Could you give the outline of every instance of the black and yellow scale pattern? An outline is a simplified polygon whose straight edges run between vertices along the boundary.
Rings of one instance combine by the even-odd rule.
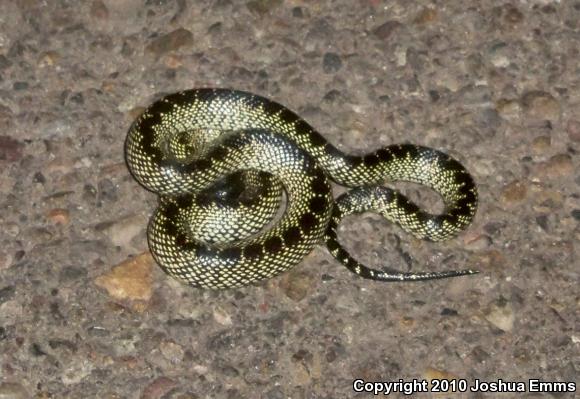
[[[476,213],[477,193],[473,179],[461,164],[449,156],[434,149],[407,144],[390,146],[362,156],[344,154],[326,140],[300,117],[280,104],[250,93],[225,89],[195,89],[169,95],[149,106],[130,128],[125,145],[126,159],[131,173],[146,188],[160,195],[160,204],[149,224],[148,239],[152,254],[165,272],[193,286],[215,289],[238,287],[274,276],[294,266],[318,244],[325,240],[329,251],[350,270],[365,278],[384,281],[406,281],[427,280],[473,274],[473,270],[405,273],[391,269],[375,270],[361,265],[344,250],[337,238],[337,227],[344,215],[368,211],[378,212],[416,236],[428,240],[444,240],[454,235],[470,223]],[[428,185],[441,195],[446,205],[445,213],[436,216],[426,213],[398,192],[380,185],[389,181],[402,180]],[[353,189],[334,202],[329,179]],[[287,195],[284,215],[273,222],[280,206],[283,190]]]

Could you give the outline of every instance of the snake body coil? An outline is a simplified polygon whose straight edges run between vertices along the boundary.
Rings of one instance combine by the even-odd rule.
[[[425,280],[473,274],[470,270],[427,273],[402,273],[392,269],[374,270],[361,265],[344,250],[337,239],[337,227],[344,215],[369,211],[379,212],[419,238],[441,240],[451,237],[470,223],[476,211],[477,192],[472,178],[458,161],[434,149],[412,145],[393,145],[363,156],[346,155],[339,151],[292,111],[270,100],[246,92],[222,89],[196,89],[169,95],[149,106],[130,128],[126,142],[126,160],[133,175],[145,188],[160,194],[160,204],[148,227],[148,240],[154,258],[167,273],[193,286],[218,289],[242,286],[276,275],[294,266],[320,242],[326,240],[329,251],[350,270],[366,278],[385,281],[404,281]],[[403,180],[428,185],[441,195],[446,205],[445,213],[438,215],[427,214],[401,194],[380,185],[387,180]],[[339,184],[355,188],[334,202],[328,178]],[[270,229],[263,229],[278,212],[282,190],[286,193],[286,210]]]

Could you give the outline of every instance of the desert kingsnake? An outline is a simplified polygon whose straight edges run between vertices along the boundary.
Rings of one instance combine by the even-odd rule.
[[[477,204],[477,193],[473,179],[458,161],[436,150],[409,144],[393,145],[363,156],[345,155],[327,141],[295,113],[268,99],[242,91],[222,89],[195,89],[169,95],[149,106],[130,128],[125,147],[127,164],[134,177],[146,188],[160,194],[160,204],[149,225],[148,240],[153,256],[166,273],[194,286],[216,289],[236,287],[274,276],[294,266],[325,238],[329,252],[350,270],[365,278],[386,281],[413,281],[451,277],[476,273],[469,270],[426,273],[403,273],[392,269],[374,270],[361,265],[344,250],[337,240],[337,226],[344,215],[371,210],[382,214],[419,238],[434,240],[447,239],[469,224],[474,216]],[[396,191],[380,186],[386,180],[403,180],[428,185],[442,196],[446,207],[445,214],[431,216]],[[355,188],[334,202],[328,178],[342,185]],[[286,210],[270,229],[264,229],[278,211],[284,190],[286,194]]]

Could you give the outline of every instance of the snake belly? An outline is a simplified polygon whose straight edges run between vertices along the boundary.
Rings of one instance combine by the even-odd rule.
[[[417,237],[435,241],[449,238],[467,226],[474,217],[477,205],[477,192],[473,179],[461,164],[447,155],[434,149],[407,144],[390,146],[362,156],[344,154],[326,140],[306,122],[284,106],[260,96],[237,90],[207,88],[183,91],[169,95],[153,103],[138,117],[129,130],[125,145],[126,160],[132,175],[147,189],[160,195],[160,203],[148,226],[148,240],[152,255],[165,272],[190,285],[214,289],[239,287],[280,274],[297,264],[318,244],[325,240],[331,254],[351,271],[365,278],[386,281],[415,281],[474,274],[471,270],[405,273],[389,268],[375,270],[358,263],[343,247],[337,239],[337,227],[344,215],[369,211],[380,213]],[[426,213],[398,192],[380,185],[387,180],[403,180],[427,185],[440,194],[446,206],[445,213],[438,215]],[[263,227],[276,213],[282,188],[286,194],[285,213],[266,231]],[[334,202],[329,180],[353,188]],[[229,181],[245,181],[242,188],[230,187]],[[249,190],[250,195],[239,194]]]

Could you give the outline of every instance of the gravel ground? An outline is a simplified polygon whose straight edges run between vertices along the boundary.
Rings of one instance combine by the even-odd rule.
[[[580,296],[579,292],[580,180],[578,175],[580,140],[580,2],[575,0],[435,1],[176,0],[0,1],[0,223],[0,398],[345,398],[355,396],[352,380],[379,381],[443,378],[520,381],[530,378],[578,383],[580,372]],[[362,153],[390,143],[411,142],[444,150],[460,159],[477,179],[481,201],[475,222],[455,240],[437,244],[418,241],[371,213],[346,219],[340,235],[355,255],[372,266],[384,264],[406,270],[479,268],[481,275],[417,284],[383,284],[362,280],[338,264],[324,248],[318,248],[290,272],[256,286],[220,292],[198,290],[180,284],[163,274],[147,254],[146,224],[158,200],[132,180],[124,162],[123,142],[130,123],[146,105],[168,92],[203,86],[231,87],[259,93],[291,107],[342,150]],[[437,196],[418,186],[396,185],[431,210],[440,207]],[[504,395],[500,397],[571,397],[575,394],[526,393]],[[466,393],[439,397],[490,397],[495,394]]]

